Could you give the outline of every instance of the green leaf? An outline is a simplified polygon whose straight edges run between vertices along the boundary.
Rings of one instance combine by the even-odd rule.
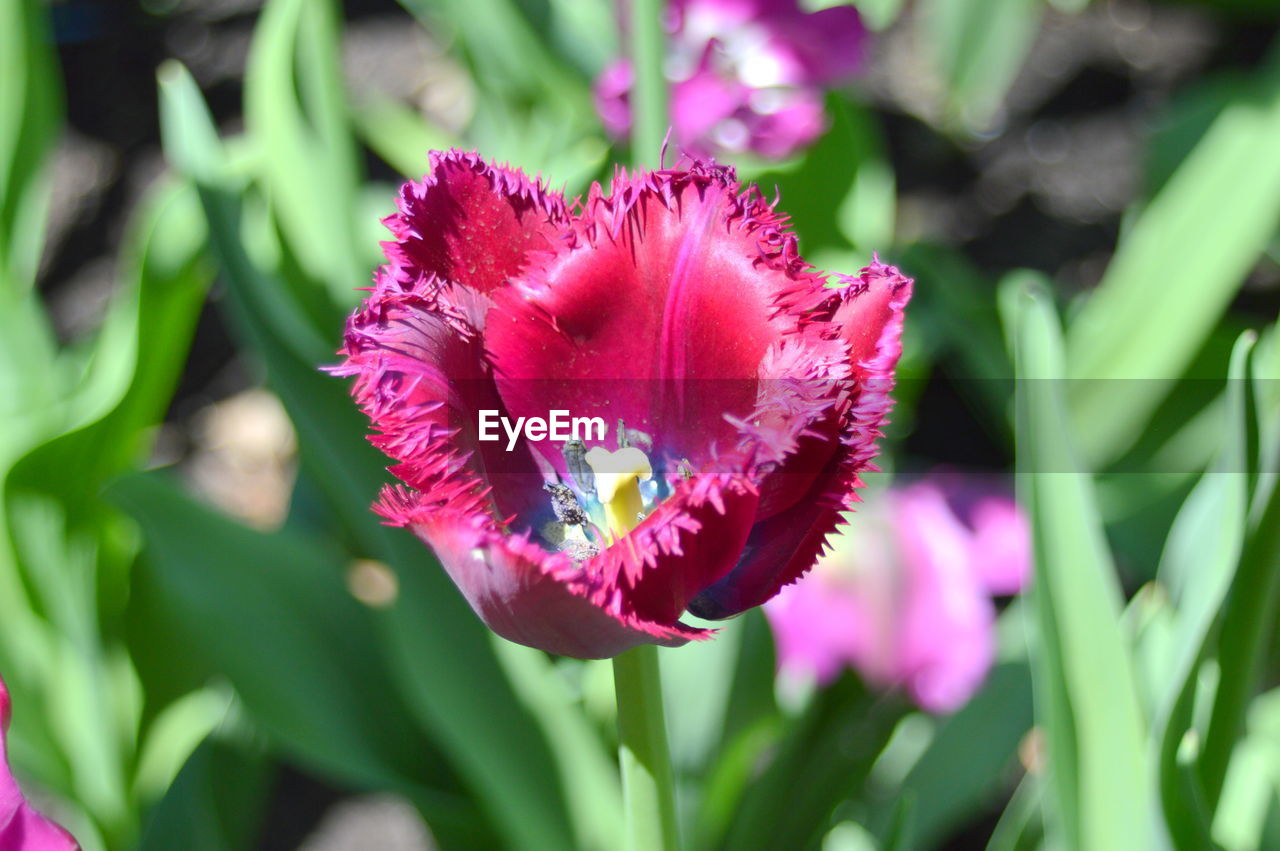
[[[1072,384],[1071,415],[1085,458],[1096,463],[1114,460],[1133,443],[1152,413],[1213,328],[1280,225],[1280,121],[1280,61],[1274,61],[1253,88],[1240,90],[1213,122],[1208,131],[1126,233],[1103,278],[1072,323],[1067,345],[1069,376],[1080,380]]]
[[[0,536],[0,575],[19,578],[24,590],[4,600],[3,655],[18,654],[38,662],[36,673],[50,708],[41,719],[49,725],[48,748],[69,763],[69,772],[58,786],[84,804],[114,845],[136,837],[136,815],[130,779],[141,712],[141,684],[123,648],[105,636],[102,621],[115,618],[128,592],[128,568],[135,546],[124,521],[98,499],[105,480],[141,460],[153,427],[168,407],[212,271],[203,260],[204,224],[192,189],[167,183],[151,194],[131,223],[120,271],[121,284],[91,348],[85,371],[75,386],[62,389],[57,415],[44,422],[44,439],[18,460],[5,476],[3,502],[6,529]]]
[[[589,106],[589,95],[584,81],[548,50],[534,23],[514,1],[506,0],[401,0],[401,4],[419,19],[432,32],[451,32],[457,36],[460,47],[478,85],[492,95],[517,104],[542,103],[543,108],[556,113],[569,106]]]
[[[1014,760],[1019,743],[1031,725],[1031,677],[1027,662],[1019,660],[1002,663],[993,669],[986,684],[963,709],[942,721],[929,746],[908,773],[901,786],[899,801],[911,799],[912,837],[923,847],[932,847],[999,794],[1008,777],[1007,769]]]
[[[331,774],[371,786],[394,785],[409,791],[432,776],[433,754],[415,730],[383,666],[377,664],[379,645],[369,612],[345,591],[342,558],[288,532],[269,534],[253,531],[194,503],[158,473],[125,477],[111,487],[108,495],[141,525],[148,545],[137,581],[163,608],[170,641],[188,648],[197,661],[226,674],[258,721],[292,751]]]
[[[529,707],[551,744],[567,797],[578,848],[608,851],[624,845],[620,831],[623,816],[622,797],[616,762],[581,710],[559,671],[544,653],[494,636],[492,640],[498,659],[521,700]]]
[[[230,701],[230,696],[213,689],[201,689],[189,693],[164,707],[148,727],[138,757],[135,775],[135,787],[138,799],[145,802],[156,801],[163,797],[182,768],[200,744],[226,716]]]
[[[1006,92],[1024,61],[1038,32],[1043,10],[1042,0],[923,0],[918,5],[914,20],[934,73],[945,90],[942,120],[948,127],[970,133],[986,132],[995,122]]]
[[[88,371],[76,389],[69,415],[76,428],[37,448],[18,463],[10,475],[10,486],[54,494],[67,503],[73,513],[90,508],[102,483],[141,458],[151,433],[147,431],[165,415],[213,273],[204,255],[206,232],[196,193],[189,185],[168,183],[151,195],[131,228],[121,268],[122,284],[95,343]],[[74,478],[63,474],[70,468],[77,472]]]
[[[819,693],[776,750],[772,760],[747,790],[725,843],[725,848],[807,848],[830,827],[831,816],[838,805],[860,789],[875,761],[908,707],[896,697],[875,695],[849,674]]]
[[[42,245],[48,188],[42,171],[62,124],[62,94],[46,12],[42,4],[33,0],[10,0],[0,7],[0,62],[7,72],[0,77],[0,268],[0,292],[12,297],[33,284]]]
[[[600,128],[586,79],[550,50],[547,41],[555,26],[549,3],[514,0],[401,0],[401,4],[417,17],[432,34],[455,43],[478,89],[471,125],[467,128],[466,139],[493,160],[505,161],[533,172],[542,172],[557,181],[568,180],[572,192],[584,185],[582,169],[594,174],[603,163],[607,147],[599,140]]]
[[[428,151],[435,149],[447,149],[455,146],[458,141],[445,131],[432,125],[417,111],[399,102],[384,98],[375,100],[356,109],[353,115],[361,137],[375,153],[407,179],[418,179],[426,172],[428,164]]]
[[[743,614],[736,622],[740,627],[735,667],[729,681],[729,694],[724,708],[718,740],[709,753],[710,758],[696,775],[699,785],[693,847],[719,847],[740,809],[742,796],[768,753],[778,742],[783,724],[775,699],[775,653],[771,631],[762,612],[755,608]],[[686,722],[672,718],[674,729],[680,729]]]
[[[33,286],[44,241],[44,229],[50,196],[46,165],[62,123],[62,99],[46,11],[38,0],[11,0],[0,5],[0,86],[0,416],[7,426],[0,430],[0,471],[40,433],[40,414],[55,400],[59,388],[54,378],[56,346],[42,303]],[[0,598],[7,591],[0,585]]]
[[[1041,847],[1040,825],[1038,817],[1041,807],[1041,797],[1042,781],[1033,775],[1026,775],[1018,786],[996,825],[988,842],[987,851],[1032,851]]]
[[[1234,579],[1247,530],[1249,453],[1247,420],[1254,416],[1249,401],[1247,365],[1255,335],[1246,333],[1237,343],[1229,369],[1222,443],[1213,469],[1202,477],[1176,517],[1162,556],[1158,580],[1171,596],[1177,615],[1157,667],[1161,696],[1155,715],[1160,745],[1160,779],[1163,807],[1173,841],[1181,847],[1193,847],[1203,831],[1195,815],[1205,804],[1204,795],[1191,784],[1186,759],[1182,759],[1185,737],[1191,732],[1192,712],[1199,681],[1200,663],[1213,654],[1222,604]],[[1200,756],[1197,742],[1194,757]]]
[[[152,813],[141,843],[141,851],[169,851],[178,847],[190,851],[234,851],[255,846],[275,767],[261,755],[244,746],[238,746],[209,738],[186,761],[169,791]]]
[[[1039,279],[1034,272],[1022,270],[1009,273],[998,289],[961,254],[941,246],[917,243],[904,250],[901,260],[903,268],[922,282],[913,305],[914,321],[925,326],[925,335],[942,348],[937,358],[960,390],[991,414],[983,419],[997,430],[996,439],[1002,444],[1012,437],[1008,425],[1012,416],[1011,403],[1013,391],[1011,355],[1002,343],[1001,324],[996,295],[1025,282]]]
[[[1249,529],[1224,611],[1216,654],[1221,673],[1200,758],[1200,776],[1209,813],[1216,810],[1233,751],[1242,732],[1249,701],[1262,677],[1280,596],[1280,487],[1275,487],[1275,468],[1258,477],[1258,486],[1249,510]],[[1255,347],[1246,369],[1246,393],[1256,401],[1260,389],[1270,403],[1280,374],[1274,350],[1274,332],[1269,337],[1268,352]],[[1275,409],[1247,417],[1244,427],[1263,430],[1254,432],[1258,446],[1267,447],[1267,456],[1273,461],[1274,448],[1280,437]],[[1260,456],[1251,452],[1252,461]]]
[[[1254,699],[1249,712],[1247,735],[1239,742],[1233,754],[1227,778],[1213,825],[1213,837],[1231,851],[1256,851],[1275,847],[1275,816],[1280,805],[1280,690],[1274,689]],[[1268,826],[1268,815],[1273,822]]]
[[[673,760],[678,771],[697,774],[708,759],[712,758],[725,730],[725,721],[734,684],[733,680],[743,639],[742,621],[708,622],[688,618],[692,625],[718,629],[715,641],[693,643],[674,652],[659,651],[664,694],[672,696],[668,701],[668,730]],[[677,696],[697,693],[698,701],[690,703]]]
[[[308,277],[329,287],[314,294],[344,305],[353,302],[354,289],[367,281],[370,273],[358,263],[359,254],[352,237],[359,171],[356,147],[349,127],[339,62],[338,13],[332,0],[270,0],[258,21],[245,73],[245,116],[248,129],[261,150],[261,175],[285,235]]]
[[[1154,847],[1148,812],[1153,803],[1144,723],[1132,658],[1120,625],[1120,591],[1094,503],[1091,479],[1077,464],[1064,401],[1061,333],[1055,313],[1044,292],[1033,289],[1022,294],[1015,344],[1018,382],[1016,431],[1020,498],[1032,518],[1035,566],[1032,596],[1035,609],[1034,665],[1037,717],[1046,734],[1053,773],[1050,786],[1056,826],[1066,847]]]

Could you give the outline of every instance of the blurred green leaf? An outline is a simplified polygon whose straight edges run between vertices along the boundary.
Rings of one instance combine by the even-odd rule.
[[[1214,468],[1202,478],[1182,508],[1171,531],[1162,558],[1159,579],[1172,595],[1177,613],[1167,657],[1160,669],[1164,684],[1163,695],[1156,721],[1162,731],[1161,777],[1166,816],[1173,825],[1193,811],[1185,798],[1186,788],[1178,755],[1185,732],[1190,728],[1192,705],[1195,699],[1200,662],[1212,654],[1221,607],[1235,575],[1246,533],[1249,497],[1247,472],[1252,466],[1247,423],[1254,416],[1246,366],[1255,335],[1242,335],[1233,353],[1228,379],[1222,443]]]
[[[379,99],[357,108],[354,117],[359,134],[375,153],[407,179],[418,179],[426,172],[428,164],[428,151],[435,149],[447,149],[457,145],[457,141],[442,129],[433,126],[417,111],[401,103],[388,99]]]
[[[0,280],[5,281],[0,291],[11,298],[22,293],[33,284],[43,240],[48,189],[42,167],[56,141],[62,119],[62,96],[45,8],[36,0],[9,0],[0,6],[0,67],[7,69],[0,77],[0,157]]]
[[[75,513],[93,504],[97,489],[106,479],[139,460],[151,435],[147,430],[164,416],[182,367],[213,271],[204,256],[206,230],[196,194],[190,186],[170,183],[153,193],[132,225],[121,266],[121,288],[112,303],[94,346],[87,373],[75,391],[72,420],[74,429],[32,451],[10,473],[10,486],[55,494]],[[68,468],[76,471],[75,478],[62,475]]]
[[[933,847],[998,795],[1010,778],[1009,769],[1014,760],[1019,743],[1032,724],[1031,676],[1027,662],[1019,660],[1002,663],[993,669],[986,684],[964,708],[942,721],[930,744],[903,780],[898,797],[900,808],[906,799],[913,801],[910,817],[912,838],[922,847]]]
[[[1054,804],[1052,826],[1058,828],[1067,847],[1153,848],[1149,810],[1152,805],[1145,727],[1132,658],[1119,624],[1121,595],[1093,499],[1091,478],[1079,468],[1067,422],[1062,379],[1064,375],[1060,326],[1046,295],[1037,288],[1023,292],[1016,337],[1018,478],[1020,498],[1032,518],[1035,570],[1032,592],[1036,618],[1034,651],[1037,718],[1046,735],[1053,772],[1050,788]]]
[[[1042,780],[1032,775],[1026,775],[1018,786],[996,825],[986,847],[986,851],[1034,851],[1041,847],[1041,823],[1038,817],[1041,807]]]
[[[138,757],[134,783],[138,798],[143,801],[156,801],[163,797],[177,775],[199,745],[227,714],[230,697],[226,694],[207,688],[191,692],[165,706],[149,727]],[[160,634],[153,634],[153,638],[160,639]]]
[[[1182,771],[1177,755],[1189,726],[1200,662],[1210,654],[1221,607],[1234,577],[1245,538],[1249,496],[1245,471],[1249,464],[1246,419],[1254,415],[1248,402],[1247,360],[1254,343],[1254,334],[1242,335],[1233,353],[1226,393],[1227,402],[1219,454],[1212,470],[1205,474],[1187,499],[1170,530],[1160,564],[1158,580],[1170,596],[1177,615],[1169,638],[1169,650],[1157,670],[1162,686],[1155,721],[1161,737],[1161,783],[1166,817],[1173,826],[1191,811],[1185,798]]]
[[[738,811],[742,795],[769,751],[780,737],[783,723],[775,701],[775,655],[772,635],[764,615],[758,608],[743,614],[734,624],[740,625],[735,667],[728,683],[730,687],[717,742],[710,752],[711,758],[697,775],[699,795],[692,847],[718,847]]]
[[[483,89],[515,106],[540,103],[554,113],[565,107],[590,104],[585,81],[567,69],[562,61],[549,51],[535,24],[518,3],[506,0],[401,0],[401,4],[419,19],[431,32],[454,34],[475,80]]]
[[[347,120],[347,112],[339,62],[338,13],[332,0],[270,0],[259,17],[245,75],[245,116],[248,129],[261,149],[261,174],[285,234],[310,279],[327,285],[327,297],[342,306],[353,302],[353,289],[368,280],[368,272],[356,262],[359,255],[352,238],[359,169],[356,147]],[[326,291],[319,290],[312,297],[324,298]]]
[[[909,851],[918,845],[914,837],[913,811],[915,804],[914,795],[908,794],[899,798],[898,802],[891,815],[889,830],[886,834],[882,843],[883,851]]]
[[[1012,436],[1008,424],[1012,418],[1013,372],[1011,356],[1002,343],[1001,323],[996,294],[1010,291],[1008,281],[1019,283],[1034,279],[1037,273],[1021,270],[1009,273],[1004,284],[998,289],[961,254],[938,245],[915,243],[902,253],[902,267],[921,282],[913,302],[914,322],[924,325],[926,335],[941,349],[936,358],[960,391],[991,414],[981,419],[984,424],[996,430],[994,439],[1003,444]]]
[[[1180,788],[1181,812],[1169,819],[1168,828],[1175,847],[1215,851],[1220,847],[1212,841],[1210,825],[1211,815],[1204,797],[1204,792],[1196,771],[1199,754],[1199,734],[1194,730],[1187,730],[1183,735],[1176,751],[1174,763],[1175,781]]]
[[[895,696],[873,694],[853,676],[847,675],[817,694],[803,716],[794,722],[774,753],[772,759],[746,790],[723,847],[730,849],[759,848],[808,848],[829,829],[832,816],[837,806],[862,788],[870,769],[908,707]]]
[[[1073,320],[1067,342],[1069,375],[1082,380],[1072,383],[1071,414],[1086,459],[1095,463],[1114,460],[1132,444],[1151,414],[1193,356],[1280,225],[1280,125],[1280,61],[1273,61],[1252,87],[1239,91],[1122,239],[1101,283]]]
[[[168,793],[152,813],[141,843],[141,851],[169,851],[180,848],[186,851],[234,851],[254,847],[275,769],[265,757],[247,748],[209,738],[197,749],[185,763]]]
[[[725,729],[725,721],[743,637],[743,625],[739,620],[715,623],[703,622],[693,624],[718,630],[715,640],[688,645],[677,652],[659,652],[663,692],[672,696],[668,710],[668,732],[673,762],[678,772],[697,773],[714,755]],[[698,701],[690,703],[677,696],[697,693]]]
[[[555,181],[568,181],[571,193],[585,187],[585,177],[598,171],[608,150],[599,137],[600,130],[586,79],[550,50],[546,38],[554,33],[557,19],[547,1],[502,0],[401,0],[401,4],[422,21],[424,26],[439,37],[456,39],[457,48],[478,88],[474,114],[466,133],[467,142],[485,152],[487,158],[510,163],[534,173],[543,172]]]
[[[620,830],[623,817],[622,796],[616,763],[578,706],[566,683],[546,654],[494,636],[492,640],[498,659],[521,700],[530,708],[550,742],[567,795],[578,848],[609,851],[623,844]]]
[[[573,63],[580,73],[593,78],[621,54],[617,31],[619,10],[616,4],[607,0],[550,0],[549,42],[565,60]]]
[[[0,430],[0,470],[40,432],[40,414],[55,400],[58,387],[54,377],[56,347],[52,331],[33,284],[42,247],[50,191],[45,167],[62,122],[62,99],[45,8],[36,0],[11,0],[0,5],[0,89],[0,414],[7,426]],[[0,570],[0,600],[14,589],[6,588],[6,578]]]
[[[1216,655],[1221,673],[1198,766],[1209,813],[1215,812],[1236,743],[1242,733],[1249,702],[1262,676],[1280,599],[1280,487],[1275,487],[1275,469],[1256,479],[1258,486],[1249,509],[1249,528],[1224,611]],[[1280,377],[1272,334],[1266,347],[1255,347],[1249,357],[1244,385],[1249,404],[1256,405],[1260,389],[1269,404]],[[1274,448],[1280,439],[1275,410],[1259,415],[1255,408],[1246,408],[1250,413],[1244,424],[1251,441],[1245,471],[1256,471],[1261,447],[1267,447],[1267,456],[1274,462]]]
[[[1042,0],[921,0],[916,9],[915,23],[935,72],[946,93],[943,121],[951,128],[971,133],[985,132],[994,124],[1006,93],[1023,63],[1038,32],[1043,10]]]
[[[1227,779],[1213,825],[1213,837],[1230,851],[1261,851],[1275,847],[1274,817],[1280,804],[1280,690],[1274,689],[1254,699],[1249,712],[1248,733],[1238,744],[1233,754]]]
[[[198,661],[226,674],[260,723],[291,750],[330,774],[370,786],[383,785],[421,793],[420,784],[435,778],[438,762],[412,725],[379,658],[378,643],[369,612],[347,593],[342,577],[344,565],[339,555],[319,549],[310,540],[284,532],[268,534],[246,528],[192,502],[157,473],[125,477],[110,487],[109,496],[141,524],[148,544],[137,583],[150,586],[156,598],[164,602],[168,640],[187,646]]]

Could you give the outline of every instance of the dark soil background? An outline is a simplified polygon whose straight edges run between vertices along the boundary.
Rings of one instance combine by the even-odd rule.
[[[900,234],[955,246],[993,281],[1011,267],[1039,268],[1069,294],[1096,284],[1116,243],[1122,209],[1147,189],[1146,145],[1170,102],[1200,78],[1224,69],[1256,67],[1279,30],[1275,18],[1228,16],[1204,4],[1099,0],[1078,17],[1049,13],[1037,44],[1008,97],[998,132],[975,142],[957,143],[928,126],[928,96],[914,63],[908,28],[899,26],[879,38],[869,72],[858,87],[875,105],[889,141],[900,194]],[[52,5],[67,100],[67,130],[55,158],[52,220],[40,280],[60,337],[71,341],[97,325],[111,291],[125,223],[144,189],[163,169],[158,133],[155,70],[163,60],[175,56],[191,68],[224,130],[240,125],[241,76],[260,0],[70,0]],[[425,848],[426,839],[404,826],[406,811],[382,800],[342,804],[348,793],[286,766],[280,775],[259,846],[263,850],[307,848]],[[443,59],[393,0],[348,0],[343,61],[353,90],[373,83],[394,95],[412,96]],[[166,432],[167,454],[179,461],[193,449],[192,422],[201,409],[255,384],[253,367],[241,361],[217,308],[217,288],[201,320]],[[979,429],[954,428],[970,420],[959,392],[944,374],[931,380],[919,401],[918,427],[908,440],[910,453],[937,461],[1007,467],[1007,451]],[[1235,310],[1274,319],[1280,268],[1264,263],[1238,297]],[[982,848],[993,822],[984,821],[952,839],[949,848]],[[370,176],[396,181],[389,168],[369,156]]]

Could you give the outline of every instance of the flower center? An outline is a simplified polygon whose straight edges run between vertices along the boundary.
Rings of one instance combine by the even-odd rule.
[[[621,538],[638,525],[643,518],[645,505],[639,482],[651,480],[653,473],[648,457],[636,446],[628,446],[613,452],[597,445],[585,453],[585,460],[593,472],[597,497],[604,510],[606,530],[611,542]]]

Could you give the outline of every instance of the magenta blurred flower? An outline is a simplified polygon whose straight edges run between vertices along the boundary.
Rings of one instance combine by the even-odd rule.
[[[780,667],[789,674],[814,677],[820,683],[830,682],[847,664],[857,668],[868,682],[881,687],[903,686],[920,706],[932,712],[951,712],[965,704],[982,683],[993,661],[995,610],[990,596],[1018,593],[1029,580],[1031,560],[1028,524],[1015,502],[1003,497],[948,491],[931,480],[891,491],[857,515],[857,523],[841,536],[811,574],[764,606],[777,642]]]
[[[750,151],[769,158],[783,158],[814,141],[825,129],[822,88],[848,79],[859,67],[865,50],[866,32],[854,7],[843,6],[810,13],[803,12],[794,0],[673,0],[668,14],[668,75],[671,86],[671,111],[676,143],[690,154],[702,157]],[[629,92],[633,83],[632,65],[625,58],[609,66],[596,81],[596,106],[607,132],[623,137],[630,128]]]
[[[388,488],[376,509],[392,524],[409,528],[430,546],[478,615],[496,632],[514,641],[565,655],[606,658],[643,642],[675,646],[711,633],[680,623],[682,611],[722,618],[760,604],[810,568],[870,463],[886,412],[910,280],[878,261],[856,276],[827,279],[803,263],[785,221],[753,186],[741,188],[731,169],[694,161],[682,169],[617,174],[607,195],[598,184],[574,207],[521,174],[453,150],[431,155],[428,177],[402,187],[398,213],[384,220],[394,236],[370,297],[349,320],[340,374],[357,376],[353,393],[378,430],[373,442],[399,462],[390,469],[407,487]],[[600,422],[579,440],[549,439],[554,411]],[[486,440],[486,428],[505,421],[500,440]]]
[[[67,851],[80,848],[69,833],[37,812],[25,799],[10,771],[7,759],[6,739],[11,713],[10,698],[4,682],[0,677],[0,851]]]

